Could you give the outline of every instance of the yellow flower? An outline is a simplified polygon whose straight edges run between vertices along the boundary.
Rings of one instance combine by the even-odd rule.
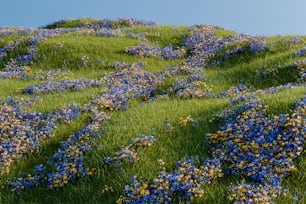
[[[291,168],[288,169],[288,173],[293,173],[297,171],[297,168],[293,165],[289,167]]]

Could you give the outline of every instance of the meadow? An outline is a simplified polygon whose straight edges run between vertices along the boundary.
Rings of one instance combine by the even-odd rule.
[[[0,203],[280,203],[306,203],[306,94],[306,36],[252,36],[210,25],[178,26],[159,25],[153,22],[135,19],[84,19],[60,20],[37,29],[14,27],[0,28],[0,199]]]

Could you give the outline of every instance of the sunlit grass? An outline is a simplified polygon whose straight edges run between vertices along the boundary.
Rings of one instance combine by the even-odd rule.
[[[200,160],[210,157],[210,149],[204,146],[205,134],[215,132],[220,128],[220,124],[211,122],[216,113],[228,107],[230,98],[215,98],[222,92],[241,83],[246,84],[249,88],[249,92],[296,81],[297,71],[286,65],[299,60],[291,54],[303,45],[287,49],[285,43],[291,36],[276,36],[268,39],[269,43],[275,45],[270,51],[255,55],[241,55],[231,58],[217,66],[208,66],[204,68],[207,86],[212,87],[212,98],[180,100],[172,97],[162,100],[149,103],[147,102],[131,101],[129,108],[125,111],[118,111],[110,113],[111,119],[103,125],[104,134],[94,139],[92,144],[93,150],[86,155],[85,162],[89,167],[98,168],[98,172],[92,176],[74,181],[61,190],[52,190],[41,187],[32,188],[19,195],[14,194],[4,190],[0,192],[0,203],[114,203],[122,193],[125,185],[129,184],[132,177],[136,176],[146,181],[152,181],[161,170],[157,160],[161,159],[165,162],[167,171],[173,171],[176,162],[186,156],[199,156]],[[89,35],[69,34],[51,38],[39,44],[37,59],[31,65],[31,71],[43,71],[55,69],[69,69],[70,71],[65,78],[70,79],[98,79],[114,70],[111,66],[114,61],[122,61],[127,63],[140,62],[147,62],[144,71],[158,73],[183,61],[185,59],[167,60],[158,58],[133,56],[125,52],[125,48],[142,42],[142,40],[129,38],[124,36],[116,37],[101,37]],[[66,139],[73,133],[85,126],[89,119],[89,114],[82,114],[77,120],[70,123],[60,125],[51,140],[43,144],[44,151],[28,155],[19,162],[14,164],[10,173],[0,180],[0,184],[4,185],[6,179],[19,176],[24,172],[30,172],[35,165],[46,162],[59,146],[61,141]],[[38,110],[43,113],[47,113],[65,105],[73,103],[81,107],[89,102],[95,95],[99,94],[108,87],[86,89],[80,92],[65,92],[53,94],[39,95],[39,100],[32,104],[30,111]],[[133,28],[124,28],[125,34],[134,33],[147,33],[149,42],[162,47],[169,45],[180,46],[190,30],[190,27],[178,26],[141,26]],[[152,134],[155,132],[156,143],[151,147],[140,149],[137,153],[139,160],[134,164],[126,163],[122,164],[120,168],[103,166],[103,159],[114,155],[140,134]],[[305,95],[306,87],[300,87],[271,94],[266,94],[259,97],[268,107],[269,114],[290,113],[294,107],[292,103]],[[203,186],[205,193],[203,197],[194,203],[227,203],[228,186],[236,181],[236,177],[226,177],[220,179],[217,184]],[[289,192],[285,197],[278,199],[277,203],[292,203],[293,191],[305,192],[306,173],[306,160],[304,154],[301,159],[297,161],[298,171],[290,177],[285,180],[284,184],[289,186]],[[2,101],[9,96],[20,98],[31,97],[27,94],[22,94],[21,90],[30,85],[41,83],[37,80],[6,80],[0,79],[0,95]],[[70,20],[69,22],[58,27],[75,27],[85,23],[95,22],[91,20]],[[260,77],[255,74],[269,68],[274,68],[278,71],[276,76]],[[195,125],[181,126],[180,121],[189,115],[199,122]],[[227,37],[235,32],[229,30],[215,29],[215,34],[221,38]],[[165,91],[176,78],[172,78],[160,87],[160,92]],[[113,187],[115,192],[102,193],[102,188],[106,185]],[[88,63],[81,62],[81,56],[88,56]],[[8,37],[0,45],[3,46],[14,37]],[[165,121],[169,122],[171,129],[165,125]]]

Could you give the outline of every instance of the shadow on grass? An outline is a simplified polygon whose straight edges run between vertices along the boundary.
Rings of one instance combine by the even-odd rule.
[[[214,80],[216,84],[220,83],[220,82],[236,86],[241,83],[246,84],[250,88],[263,89],[268,88],[273,86],[277,86],[292,82],[296,82],[298,77],[298,69],[285,65],[280,67],[268,69],[263,68],[241,67],[228,68],[224,69],[219,69],[215,71],[218,72],[218,78]]]

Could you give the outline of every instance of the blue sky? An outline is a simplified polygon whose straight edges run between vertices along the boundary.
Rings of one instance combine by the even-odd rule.
[[[234,30],[242,33],[258,35],[274,35],[279,34],[286,35],[291,34],[306,35],[306,0],[209,0],[128,0],[3,0],[1,3],[0,22],[0,26],[14,26],[39,27],[60,19],[87,17],[98,18],[117,18],[121,17],[128,18],[136,18],[154,21],[160,24],[183,25],[206,24],[215,25]]]

